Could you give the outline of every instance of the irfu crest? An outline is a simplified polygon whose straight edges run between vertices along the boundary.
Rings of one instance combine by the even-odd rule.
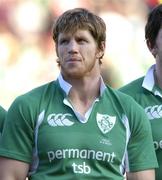
[[[96,116],[97,122],[97,124],[99,128],[102,132],[103,133],[105,134],[111,130],[114,126],[116,121],[116,117],[114,116],[110,116],[106,114],[101,114],[97,113],[97,118]]]

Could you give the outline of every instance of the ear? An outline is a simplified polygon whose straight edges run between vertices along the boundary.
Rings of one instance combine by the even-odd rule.
[[[60,67],[60,61],[58,57],[56,60],[56,61],[59,67]]]
[[[105,50],[106,45],[105,41],[102,41],[101,43],[100,50],[104,52]]]
[[[151,49],[151,52],[155,58],[157,54],[157,47],[155,47]]]
[[[146,41],[147,45],[147,46],[149,50],[152,54],[155,58],[157,54],[157,46],[155,44],[154,47],[152,47],[150,42],[148,40]]]
[[[98,57],[96,58],[102,58],[104,54],[105,48],[105,41],[102,41],[99,48],[98,47],[98,52],[96,56]]]

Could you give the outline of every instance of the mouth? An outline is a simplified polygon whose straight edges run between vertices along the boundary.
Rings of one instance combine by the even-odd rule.
[[[78,58],[70,58],[66,61],[69,62],[80,62],[82,61]]]

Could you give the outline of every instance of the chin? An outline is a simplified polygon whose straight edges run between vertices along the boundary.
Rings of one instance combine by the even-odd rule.
[[[70,78],[74,78],[78,79],[84,77],[84,73],[78,72],[67,72],[69,73],[65,73],[65,77],[66,76]]]

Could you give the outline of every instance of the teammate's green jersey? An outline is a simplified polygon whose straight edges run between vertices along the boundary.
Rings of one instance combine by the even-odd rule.
[[[150,121],[152,129],[153,139],[157,157],[159,165],[159,167],[156,171],[156,180],[162,180],[162,90],[155,86],[153,71],[154,71],[154,66],[152,66],[148,71],[145,77],[140,78],[132,82],[125,86],[120,89],[123,92],[133,97],[144,109]]]
[[[3,127],[4,122],[6,113],[5,109],[1,106],[0,107],[0,137],[1,135],[1,134]]]
[[[17,97],[9,109],[6,120],[2,137],[2,142],[0,148],[0,155],[32,164],[31,165],[29,176],[29,180],[92,180],[96,179],[105,180],[122,180],[125,171],[137,171],[154,168],[158,166],[152,140],[150,124],[144,111],[132,98],[120,92],[107,87],[97,101],[95,101],[87,122],[82,123],[78,119],[72,108],[68,106],[66,94],[60,86],[58,80],[35,89],[22,96]]]

